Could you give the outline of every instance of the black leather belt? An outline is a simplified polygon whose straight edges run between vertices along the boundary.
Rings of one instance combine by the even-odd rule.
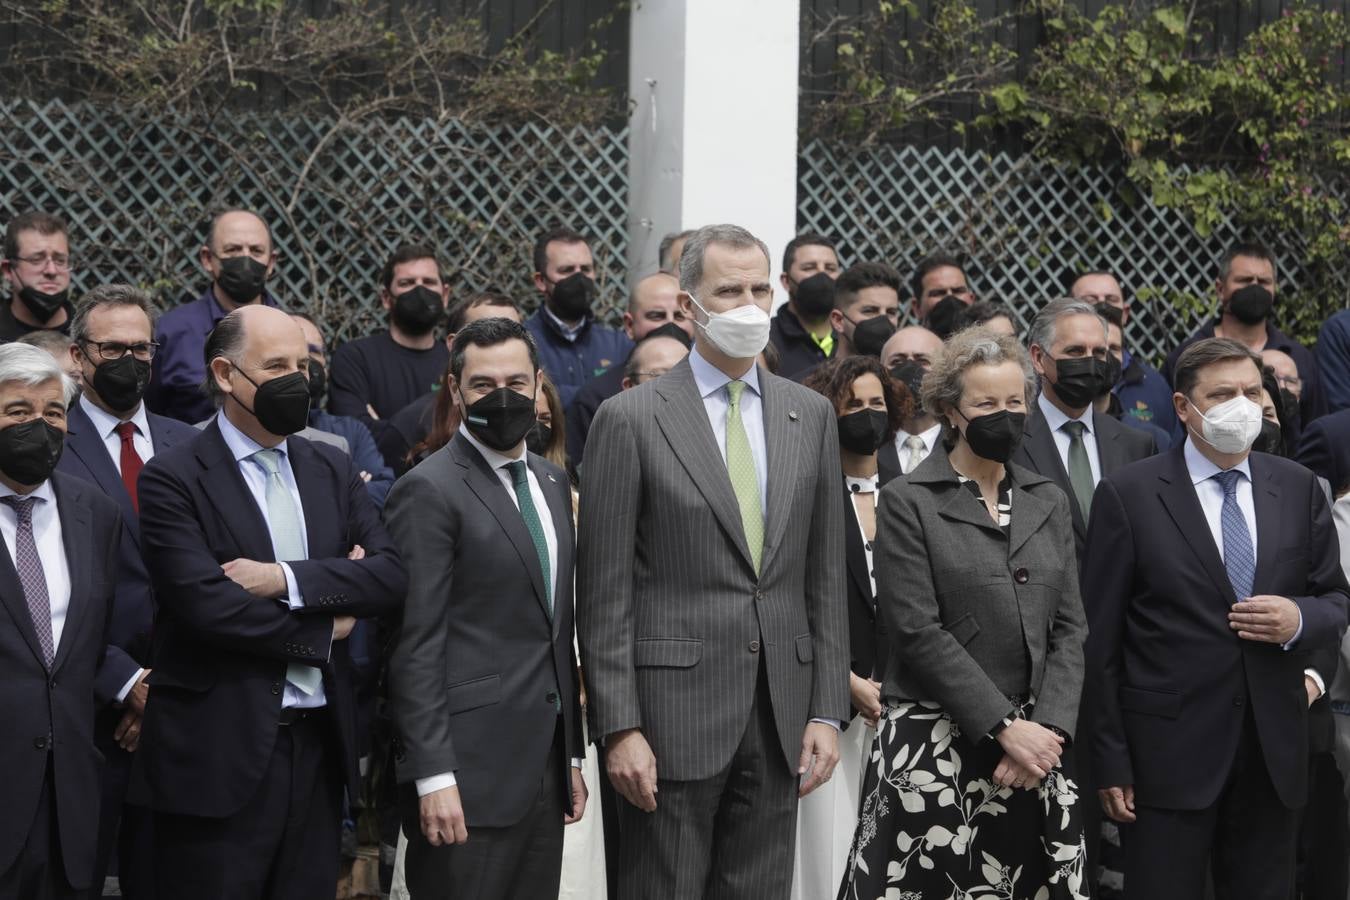
[[[279,724],[283,726],[295,725],[308,720],[315,719],[324,711],[324,707],[308,708],[291,707],[280,710]]]

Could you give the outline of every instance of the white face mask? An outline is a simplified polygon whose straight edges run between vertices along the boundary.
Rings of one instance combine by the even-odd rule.
[[[1260,405],[1245,397],[1239,396],[1213,406],[1206,414],[1192,404],[1193,408],[1202,420],[1202,439],[1220,453],[1237,454],[1248,452],[1259,435],[1263,419]]]
[[[755,305],[739,306],[725,313],[711,314],[690,292],[691,301],[708,317],[708,324],[694,322],[703,331],[715,347],[732,359],[754,359],[763,351],[769,340],[771,321],[767,313]]]

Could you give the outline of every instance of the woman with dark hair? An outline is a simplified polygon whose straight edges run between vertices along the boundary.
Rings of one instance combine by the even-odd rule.
[[[852,723],[839,737],[840,760],[832,779],[799,802],[796,860],[792,897],[809,900],[832,896],[843,876],[850,839],[856,823],[864,758],[880,709],[878,660],[885,660],[875,614],[876,583],[873,576],[872,545],[875,534],[876,500],[880,485],[877,450],[893,438],[902,421],[912,413],[913,402],[907,388],[891,376],[875,356],[844,356],[821,365],[803,383],[832,401],[838,417],[842,484],[845,500],[846,591],[850,630],[850,692],[855,714]]]
[[[539,382],[540,389],[536,395],[536,422],[527,437],[527,448],[532,452],[567,470],[566,433],[563,408],[560,393],[547,374],[541,371]]]

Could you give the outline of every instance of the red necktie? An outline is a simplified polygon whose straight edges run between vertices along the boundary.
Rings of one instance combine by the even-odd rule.
[[[121,440],[121,455],[120,460],[121,476],[134,508],[139,513],[137,489],[138,479],[143,466],[143,461],[135,449],[133,438],[137,431],[137,426],[131,422],[122,422],[117,425],[115,429]]]

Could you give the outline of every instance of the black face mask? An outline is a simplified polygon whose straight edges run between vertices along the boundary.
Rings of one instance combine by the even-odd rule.
[[[549,299],[553,312],[560,318],[571,321],[582,319],[589,315],[597,290],[594,280],[578,271],[554,283]]]
[[[1113,354],[1108,352],[1103,364],[1102,380],[1097,397],[1105,396],[1110,393],[1112,389],[1120,380],[1123,371],[1121,361]]]
[[[865,456],[873,454],[884,442],[889,423],[888,413],[883,410],[866,409],[841,416],[837,418],[839,439],[842,448],[852,453]]]
[[[965,438],[971,449],[977,456],[993,462],[1006,463],[1017,449],[1023,437],[1026,415],[1005,410],[967,420]],[[958,414],[965,417],[958,409]]]
[[[826,318],[834,307],[835,285],[834,279],[827,273],[821,272],[797,282],[793,298],[796,310],[807,320],[816,320]]]
[[[37,485],[48,479],[62,454],[65,434],[42,418],[36,418],[21,424],[8,427],[0,431],[0,471],[17,483],[24,486]]]
[[[692,346],[692,339],[686,331],[673,322],[666,322],[643,337],[642,340],[658,337],[668,337],[678,340],[687,348]]]
[[[1280,409],[1284,414],[1284,419],[1289,429],[1291,434],[1297,435],[1301,433],[1301,411],[1300,400],[1290,391],[1286,388],[1281,388],[1279,392]]]
[[[267,266],[247,255],[220,259],[220,273],[215,282],[230,300],[238,304],[246,304],[261,296],[267,275]]]
[[[419,285],[395,297],[391,313],[394,323],[403,331],[413,335],[424,335],[431,331],[440,320],[444,311],[441,295],[428,287]]]
[[[921,384],[926,372],[922,365],[913,360],[906,360],[893,367],[890,371],[891,376],[902,383],[908,389],[917,405],[920,394]]]
[[[1263,419],[1260,431],[1252,449],[1257,451],[1280,456],[1285,456],[1285,449],[1282,431],[1278,425],[1267,419]]]
[[[303,374],[296,372],[266,381],[260,385],[236,366],[236,370],[256,388],[253,409],[246,406],[233,394],[229,395],[243,408],[255,416],[262,427],[271,434],[285,436],[297,433],[307,427],[310,404],[310,392],[308,382]]]
[[[1091,357],[1079,358],[1054,358],[1056,379],[1053,383],[1055,393],[1064,403],[1073,408],[1087,407],[1097,397],[1103,393],[1102,386],[1106,373],[1106,366],[1103,360]]]
[[[969,306],[963,300],[953,295],[944,298],[931,308],[927,316],[922,324],[945,341],[949,337],[961,328],[961,313]]]
[[[140,402],[151,376],[151,362],[136,359],[128,353],[119,359],[98,364],[91,379],[91,388],[110,409],[117,412],[125,412],[134,409]]]
[[[537,455],[545,455],[552,441],[552,431],[551,426],[537,420],[532,426],[526,436],[526,444],[528,451]]]
[[[309,376],[308,383],[308,391],[312,401],[317,404],[326,393],[327,383],[326,369],[316,360],[310,359],[308,367]]]
[[[1250,284],[1234,292],[1229,298],[1228,311],[1243,324],[1254,325],[1261,323],[1270,315],[1274,302],[1274,298],[1271,292],[1259,284]]]
[[[856,323],[851,341],[855,349],[859,354],[880,358],[881,352],[886,342],[896,332],[896,326],[890,322],[889,318],[884,314],[871,317]]]
[[[47,293],[30,286],[24,286],[19,293],[19,299],[37,321],[45,323],[49,320],[66,305],[69,293],[68,289],[53,293]]]
[[[465,403],[465,422],[470,432],[485,445],[492,449],[503,453],[512,450],[525,438],[537,421],[534,397],[525,395],[503,386],[492,391],[472,404]]]

